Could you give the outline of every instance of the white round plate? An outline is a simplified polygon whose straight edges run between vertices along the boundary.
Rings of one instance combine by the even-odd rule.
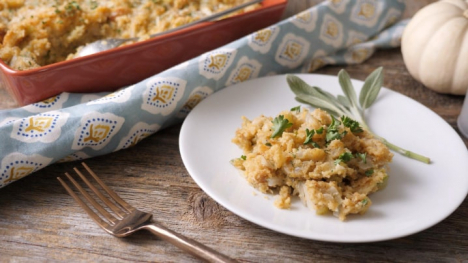
[[[273,204],[275,197],[263,194],[250,186],[239,171],[230,164],[230,159],[241,157],[242,151],[230,141],[234,136],[236,129],[241,126],[241,115],[251,119],[260,115],[275,116],[282,111],[299,105],[287,84],[285,74],[271,77],[259,78],[228,87],[211,95],[194,108],[182,125],[180,136],[180,148],[182,159],[189,173],[197,184],[214,200],[232,212],[258,225],[289,235],[316,240],[338,242],[367,242],[387,240],[409,235],[431,227],[449,216],[464,200],[468,192],[468,152],[464,143],[456,132],[439,116],[416,101],[393,91],[383,88],[376,101],[366,112],[366,118],[369,125],[374,132],[399,146],[427,156],[432,160],[431,164],[425,164],[408,158],[396,153],[390,166],[388,187],[369,196],[373,203],[365,215],[350,215],[344,223],[334,216],[319,216],[304,206],[298,198],[294,199],[290,209],[283,210],[276,208]],[[310,85],[320,87],[334,94],[342,94],[337,77],[313,74],[297,74]],[[363,83],[362,81],[352,80],[358,94]]]

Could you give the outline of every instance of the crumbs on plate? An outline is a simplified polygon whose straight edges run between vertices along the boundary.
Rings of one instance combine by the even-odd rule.
[[[361,128],[357,122],[345,116],[338,119],[319,109],[310,112],[307,108],[296,107],[288,111],[284,111],[274,118],[262,115],[252,120],[243,117],[242,126],[236,132],[232,142],[239,146],[243,151],[243,156],[231,160],[232,164],[243,172],[248,182],[254,187],[262,192],[277,195],[275,206],[285,209],[290,207],[292,196],[298,195],[305,205],[319,214],[324,214],[330,211],[341,220],[345,220],[348,214],[364,214],[372,203],[368,195],[384,188],[388,179],[387,171],[388,165],[392,160],[393,155],[383,143]]]

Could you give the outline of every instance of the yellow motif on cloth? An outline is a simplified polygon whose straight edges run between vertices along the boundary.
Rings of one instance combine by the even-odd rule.
[[[34,167],[26,166],[21,166],[19,167],[12,167],[10,171],[10,175],[9,178],[4,181],[4,183],[7,183],[18,180],[30,174],[34,171]],[[15,169],[16,168],[18,169]]]
[[[300,44],[293,42],[289,43],[288,43],[283,54],[288,57],[292,59],[294,59],[296,58],[300,55],[302,50],[302,46]]]
[[[364,3],[360,6],[360,10],[358,14],[358,15],[364,17],[368,19],[373,17],[375,13],[375,6],[372,4],[368,3]]]
[[[385,22],[385,26],[384,26],[385,28],[388,27],[393,24],[397,22],[398,18],[399,17],[393,16],[392,16]]]
[[[150,133],[146,132],[139,135],[140,136],[135,136],[132,140],[129,146],[127,147],[132,147],[136,145],[136,144],[150,135],[152,134]]]
[[[184,106],[185,107],[189,110],[191,110],[200,102],[205,98],[199,94],[193,94],[195,95],[191,96]]]
[[[57,97],[58,96],[55,96],[51,97],[42,101],[43,104],[50,104],[56,101]]]
[[[310,63],[308,71],[311,72],[312,72],[326,65],[325,61],[321,58],[317,58],[311,61],[313,62]]]
[[[326,34],[332,37],[333,38],[334,38],[338,35],[339,31],[338,26],[337,24],[333,22],[329,22],[327,25],[327,27]]]
[[[155,92],[156,93],[152,100],[153,101],[157,101],[157,100],[163,103],[166,103],[173,97],[174,91],[175,88],[171,86],[167,85],[164,85],[156,87]]]
[[[69,162],[78,160],[82,160],[87,158],[90,157],[82,152],[77,152],[72,154],[71,154],[57,161],[57,163]]]
[[[354,45],[359,44],[363,42],[361,39],[357,38],[353,38],[351,42],[353,46]]]
[[[296,17],[298,20],[302,20],[302,21],[306,22],[311,20],[311,13],[309,12],[303,12],[301,13],[296,15]]]
[[[222,69],[225,66],[228,59],[227,55],[223,54],[218,54],[216,55],[212,55],[210,56],[211,62],[208,66],[210,68],[215,68],[218,70]]]
[[[237,75],[234,80],[237,82],[241,82],[245,81],[249,79],[252,73],[252,70],[250,68],[246,67],[242,67]]]
[[[105,98],[115,98],[116,97],[118,93],[116,92],[114,92],[109,94],[105,96],[103,97]]]
[[[370,52],[366,49],[357,49],[352,52],[352,57],[353,61],[359,63],[363,61],[368,57],[369,53]]]
[[[43,132],[47,129],[51,127],[53,119],[52,117],[48,117],[42,116],[44,117],[33,117],[29,118],[29,126],[24,130],[27,132],[34,130],[38,132]]]
[[[269,29],[265,29],[258,31],[255,36],[255,40],[257,40],[261,42],[268,42],[272,35],[272,31]]]
[[[99,124],[95,126],[93,125],[95,124],[91,124],[89,130],[89,136],[83,139],[84,142],[91,141],[98,142],[104,139],[108,136],[111,129],[111,128],[109,125]]]

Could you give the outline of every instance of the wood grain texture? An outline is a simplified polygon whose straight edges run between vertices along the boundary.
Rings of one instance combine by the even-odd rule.
[[[198,187],[187,172],[180,157],[178,144],[180,125],[176,125],[159,132],[132,148],[107,155],[87,160],[87,164],[111,187],[131,204],[144,211],[153,213],[156,219],[168,227],[229,255],[242,262],[467,262],[468,258],[468,200],[464,201],[456,211],[442,222],[424,231],[410,236],[389,241],[366,244],[343,244],[313,241],[284,235],[258,226],[237,216],[215,202]],[[198,262],[197,260],[146,232],[140,232],[127,238],[116,238],[105,233],[78,207],[60,185],[56,178],[79,164],[75,162],[55,164],[0,190],[0,262]],[[405,68],[399,48],[379,51],[363,64],[344,67],[353,78],[363,80],[373,70],[379,66],[385,66],[384,86],[417,100],[438,114],[456,129],[456,119],[461,109],[463,97],[438,94],[429,90],[414,80]],[[0,108],[14,107],[6,94],[0,90]],[[321,68],[317,73],[336,75],[342,66]],[[412,1],[410,5],[418,7],[428,1]]]

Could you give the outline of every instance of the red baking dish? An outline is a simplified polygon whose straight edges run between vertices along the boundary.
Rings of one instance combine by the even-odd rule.
[[[70,92],[77,93],[111,91],[135,83],[203,53],[221,46],[279,21],[287,4],[287,0],[265,0],[261,7],[256,10],[214,22],[204,22],[189,28],[153,38],[148,40],[87,56],[57,63],[33,69],[22,71],[13,70],[0,60],[0,77],[2,84],[10,93],[19,105],[25,105],[49,98],[63,92]]]

